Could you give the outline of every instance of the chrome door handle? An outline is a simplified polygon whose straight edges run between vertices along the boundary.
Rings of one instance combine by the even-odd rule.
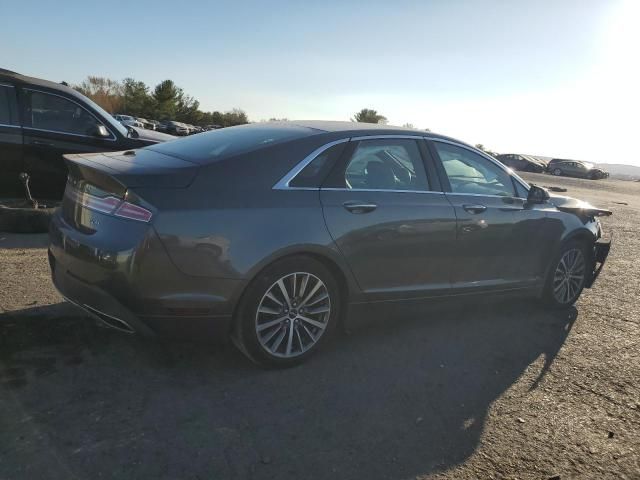
[[[470,213],[474,214],[478,214],[483,212],[488,208],[484,205],[478,204],[468,204],[462,206],[464,210]]]
[[[352,213],[356,214],[369,213],[377,208],[377,204],[372,203],[352,202],[346,202],[342,204],[344,208]]]
[[[35,141],[31,141],[31,145],[40,146],[52,147],[53,145],[53,143],[46,142],[42,141],[34,140]]]

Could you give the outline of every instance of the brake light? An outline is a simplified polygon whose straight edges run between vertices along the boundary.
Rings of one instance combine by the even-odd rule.
[[[152,217],[152,212],[142,207],[112,196],[100,197],[83,192],[67,185],[65,193],[73,202],[78,204],[91,210],[132,220],[145,222],[149,222]]]
[[[148,210],[144,208],[134,204],[125,201],[118,207],[114,213],[115,216],[121,217],[129,219],[134,220],[145,222],[149,222],[152,217],[152,213]]]

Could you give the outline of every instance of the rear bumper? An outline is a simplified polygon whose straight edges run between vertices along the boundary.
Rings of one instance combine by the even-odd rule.
[[[49,260],[53,284],[67,300],[80,307],[102,324],[122,331],[150,336],[157,334],[183,338],[198,336],[211,342],[227,339],[235,303],[245,283],[240,280],[185,275],[173,265],[152,228],[141,234],[141,240],[131,240],[130,244],[118,244],[115,236],[131,238],[114,228],[114,233],[84,235],[69,226],[59,213],[50,222]],[[109,219],[99,218],[106,225]]]
[[[594,269],[590,279],[585,286],[589,288],[592,286],[600,274],[607,259],[608,255],[610,251],[612,240],[600,238],[595,242],[594,247]]]
[[[87,283],[56,262],[54,255],[48,252],[53,284],[61,295],[69,302],[77,306],[103,326],[126,333],[139,334],[146,337],[167,336],[182,338],[193,338],[204,334],[207,341],[218,342],[226,342],[231,326],[232,314],[206,315],[171,315],[157,314],[143,315],[135,314],[110,294],[97,286]]]

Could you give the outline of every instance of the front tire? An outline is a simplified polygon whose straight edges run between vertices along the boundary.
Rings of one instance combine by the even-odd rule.
[[[260,273],[249,286],[241,302],[236,318],[235,340],[242,352],[255,362],[266,366],[279,367],[288,367],[301,363],[318,350],[331,337],[339,318],[341,307],[341,299],[337,281],[328,269],[320,262],[310,257],[300,255],[287,258],[272,264]]]
[[[589,252],[584,242],[570,241],[563,245],[552,263],[548,273],[542,297],[544,303],[553,308],[567,308],[574,304],[578,299],[586,284],[592,262]]]
[[[555,168],[552,173],[553,173],[553,175],[557,176],[561,176],[562,174],[562,170],[559,168]]]

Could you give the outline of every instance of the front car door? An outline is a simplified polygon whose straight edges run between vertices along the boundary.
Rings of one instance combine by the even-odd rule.
[[[67,170],[62,155],[68,153],[96,152],[114,150],[117,138],[114,132],[107,126],[108,137],[96,137],[97,127],[104,124],[96,116],[75,100],[53,92],[22,87],[21,94],[22,114],[24,138],[24,168],[31,178],[31,186],[35,196],[60,197],[66,183]]]
[[[18,175],[23,169],[23,158],[22,145],[23,147],[22,129],[20,125],[17,103],[16,88],[10,84],[0,83],[0,196],[20,196],[24,193],[20,183]]]
[[[544,249],[543,239],[544,233],[545,213],[526,204],[526,188],[501,165],[466,146],[442,140],[432,140],[430,144],[436,158],[446,196],[454,207],[457,218],[456,254],[452,267],[451,283],[454,291],[460,291],[481,289],[498,290],[533,286],[540,281],[537,271]]]
[[[442,192],[424,140],[420,137],[381,136],[353,138],[321,189],[320,197],[328,230],[350,267],[361,289],[369,299],[407,298],[434,295],[449,291],[449,272],[453,250],[456,223],[454,211]]]

